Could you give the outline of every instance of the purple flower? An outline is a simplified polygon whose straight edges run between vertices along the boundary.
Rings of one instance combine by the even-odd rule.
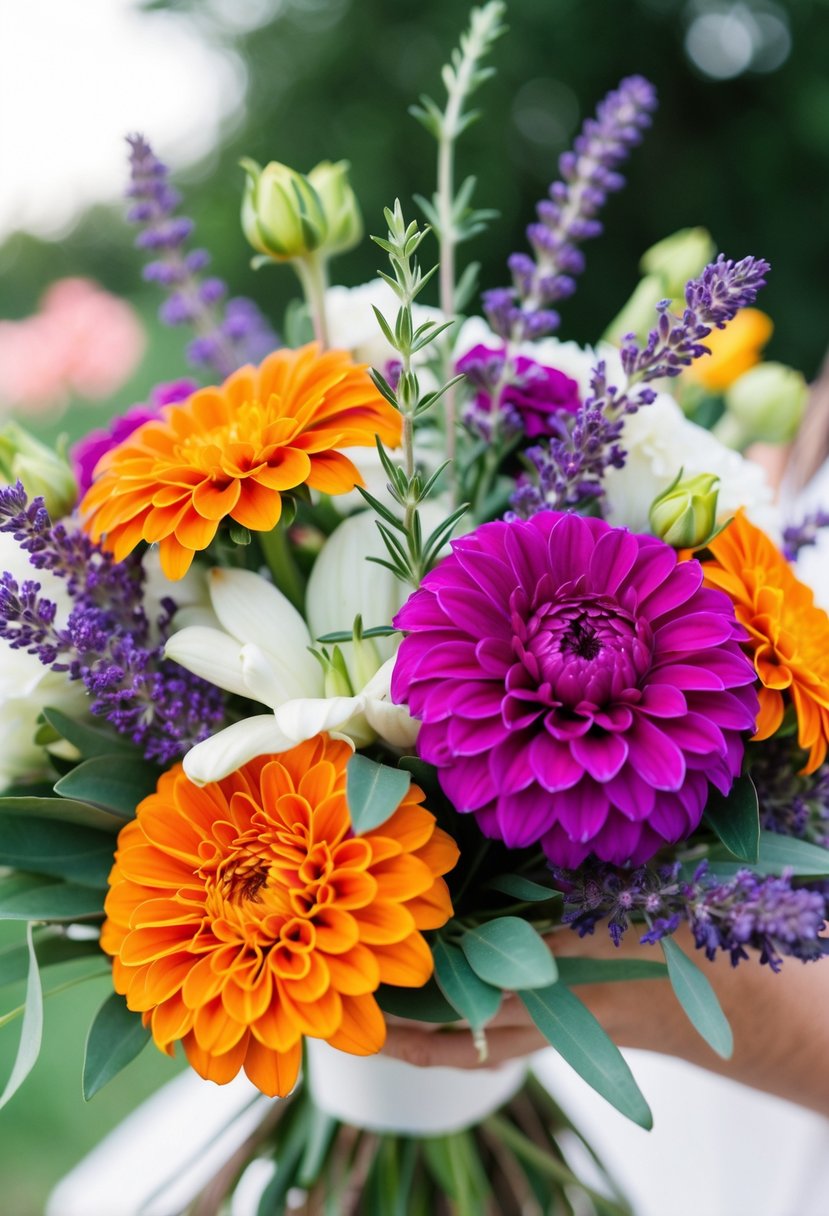
[[[162,406],[186,400],[198,387],[197,382],[185,378],[160,385],[153,390],[149,404],[135,404],[122,415],[112,420],[106,428],[93,430],[71,448],[70,453],[81,499],[92,484],[94,470],[100,460],[106,453],[115,448],[144,423],[156,419]]]
[[[524,433],[529,439],[558,435],[561,429],[558,420],[561,414],[574,414],[580,406],[578,384],[564,373],[525,356],[516,356],[505,380],[506,352],[502,349],[492,349],[478,343],[457,361],[456,371],[464,373],[476,390],[476,396],[464,420],[469,427],[487,441],[492,437],[493,424],[497,422],[506,430],[513,433]]]
[[[754,730],[758,707],[753,666],[739,648],[744,633],[725,594],[702,587],[702,569],[696,561],[679,562],[673,549],[654,537],[632,534],[595,518],[547,512],[526,521],[492,522],[453,543],[453,553],[431,572],[395,618],[394,625],[406,632],[395,665],[391,694],[422,721],[417,751],[438,769],[444,791],[459,811],[474,813],[484,833],[516,848],[539,842],[555,865],[577,867],[590,853],[616,864],[640,864],[664,845],[687,838],[700,821],[711,782],[725,795],[739,772],[744,750],[743,732]]]
[[[516,252],[508,261],[514,286],[483,293],[484,310],[494,331],[504,338],[536,339],[558,328],[559,316],[549,305],[570,296],[576,288],[575,277],[583,270],[584,260],[579,244],[600,234],[603,226],[596,218],[609,193],[620,190],[625,181],[617,170],[647,128],[657,104],[654,87],[642,77],[634,76],[625,79],[599,103],[595,116],[585,122],[572,150],[562,155],[558,165],[563,180],[552,183],[548,197],[537,205],[537,221],[529,226],[527,234],[534,256]]]
[[[223,281],[215,277],[201,278],[201,272],[209,265],[210,255],[202,248],[184,250],[194,228],[192,220],[174,214],[180,202],[180,195],[170,184],[168,167],[157,158],[142,135],[129,136],[131,177],[126,196],[132,201],[126,217],[141,229],[135,241],[138,247],[158,256],[144,267],[144,278],[157,284],[170,293],[158,312],[163,323],[172,326],[190,325],[199,335],[188,345],[187,354],[191,363],[211,368],[222,379],[247,362],[258,362],[279,343],[254,301],[242,297],[228,300],[223,310],[221,304],[227,289]]]

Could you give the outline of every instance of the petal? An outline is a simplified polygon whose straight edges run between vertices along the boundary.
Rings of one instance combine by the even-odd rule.
[[[238,769],[256,756],[286,751],[293,747],[296,741],[285,736],[279,728],[272,714],[251,717],[233,724],[192,748],[185,757],[183,762],[184,770],[189,780],[198,785],[219,781]]]
[[[226,691],[246,697],[250,695],[242,673],[241,649],[239,643],[223,631],[203,626],[191,626],[180,630],[167,640],[164,651],[165,657],[178,663],[184,668]]]

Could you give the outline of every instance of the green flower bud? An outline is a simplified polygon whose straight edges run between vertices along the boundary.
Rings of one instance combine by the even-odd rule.
[[[687,281],[697,276],[714,256],[715,248],[709,233],[703,228],[681,230],[665,238],[648,249],[641,258],[640,267],[643,277],[622,309],[604,333],[605,340],[618,344],[630,332],[643,340],[654,326],[656,319],[655,310],[658,303],[665,299],[680,301],[680,309]]]
[[[728,389],[725,396],[726,413],[714,429],[718,436],[731,446],[742,448],[755,441],[777,444],[788,443],[798,430],[808,399],[808,386],[804,377],[799,371],[778,363],[766,362],[756,365],[737,379]]]
[[[358,244],[363,235],[363,224],[357,200],[348,180],[349,163],[343,160],[335,164],[325,161],[314,167],[308,174],[308,179],[315,190],[321,202],[327,224],[327,235],[321,249],[323,255],[329,257],[347,251]]]
[[[354,693],[343,654],[339,647],[335,646],[332,653],[324,655],[324,696],[329,697],[339,696],[352,697]]]
[[[262,169],[255,161],[246,158],[240,162],[247,175],[242,205],[241,220],[244,233],[251,245],[261,254],[278,261],[291,261],[305,257],[317,250],[327,237],[328,227],[323,205],[315,188],[307,177],[278,162],[271,162]]]
[[[67,514],[73,509],[78,497],[78,487],[70,466],[63,453],[58,453],[38,441],[24,429],[14,422],[10,422],[0,430],[0,476],[10,483],[20,480],[30,499],[39,496],[43,497],[46,508],[53,519],[58,519]]]
[[[644,253],[640,262],[640,269],[644,275],[655,275],[660,277],[664,289],[662,298],[677,298],[684,297],[685,286],[689,280],[698,276],[715,255],[715,244],[706,229],[698,227],[680,230],[653,245]]]
[[[678,478],[660,495],[655,499],[650,508],[649,517],[652,532],[674,548],[697,548],[706,544],[717,531],[716,522],[718,491],[716,487],[719,480],[717,476],[705,473],[683,479],[681,472]]]
[[[367,639],[362,636],[362,617],[358,615],[355,619],[352,635],[353,639],[353,646],[350,657],[350,668],[353,673],[355,686],[361,689],[367,684],[380,668],[382,661],[377,647],[372,639]]]

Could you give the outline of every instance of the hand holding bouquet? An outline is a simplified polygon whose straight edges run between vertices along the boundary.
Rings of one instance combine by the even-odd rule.
[[[438,183],[422,229],[396,204],[386,212],[381,279],[350,291],[328,287],[329,260],[361,238],[362,222],[343,162],[307,173],[248,162],[241,223],[260,263],[290,263],[304,291],[280,346],[256,308],[208,277],[163,167],[142,138],[132,138],[131,212],[154,279],[167,291],[164,319],[197,331],[189,351],[203,382],[176,381],[75,451],[81,492],[47,504],[7,438],[9,483],[0,492],[0,638],[21,672],[3,696],[15,707],[23,745],[3,757],[6,792],[0,803],[0,916],[27,922],[27,943],[0,961],[0,983],[29,974],[20,1053],[5,1098],[23,1081],[37,1054],[41,1014],[40,970],[86,955],[96,975],[107,955],[115,988],[89,1030],[84,1086],[90,1097],[149,1041],[220,1085],[243,1071],[261,1093],[279,1097],[275,1175],[259,1211],[282,1212],[290,1188],[302,1187],[314,1212],[352,1196],[355,1211],[389,1211],[404,1166],[415,1210],[450,1201],[454,1212],[553,1210],[560,1189],[576,1185],[555,1135],[560,1113],[535,1081],[474,1127],[427,1141],[357,1132],[324,1113],[321,1081],[299,1088],[304,1046],[321,1041],[352,1057],[382,1050],[388,1015],[457,1026],[487,1061],[487,1028],[508,992],[557,1051],[612,1104],[645,1127],[651,1114],[623,1056],[576,994],[583,983],[668,977],[695,1028],[721,1057],[731,1053],[731,1032],[704,971],[674,939],[684,924],[707,957],[815,960],[823,956],[829,715],[829,621],[766,530],[771,515],[762,475],[695,419],[729,411],[695,371],[753,305],[769,267],[757,258],[713,260],[696,233],[654,247],[617,339],[590,350],[557,340],[558,304],[573,292],[605,198],[623,185],[619,167],[651,121],[655,92],[641,77],[626,78],[586,124],[528,232],[530,250],[509,258],[511,285],[484,292],[482,317],[464,318],[476,272],[457,273],[460,247],[493,218],[471,206],[473,180],[454,188],[455,150],[502,18],[497,1],[477,9],[445,75],[445,108],[425,98],[416,114],[438,143]],[[654,948],[653,962],[555,951],[562,934],[591,933],[604,921],[616,945],[629,930]],[[619,1212],[620,1200],[585,1189],[594,1211]],[[789,374],[792,418],[802,406],[802,382]],[[432,232],[439,242],[437,266],[423,270]],[[439,308],[420,299],[435,274]]]

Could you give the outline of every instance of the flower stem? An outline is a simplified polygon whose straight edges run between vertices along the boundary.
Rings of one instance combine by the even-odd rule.
[[[310,254],[305,257],[296,259],[292,264],[300,281],[313,325],[315,337],[323,350],[329,348],[329,336],[325,306],[325,295],[327,288],[327,265],[325,259],[314,254]]]
[[[265,561],[277,587],[299,611],[303,611],[305,592],[304,581],[292,553],[288,541],[287,530],[281,523],[269,532],[257,533]]]

